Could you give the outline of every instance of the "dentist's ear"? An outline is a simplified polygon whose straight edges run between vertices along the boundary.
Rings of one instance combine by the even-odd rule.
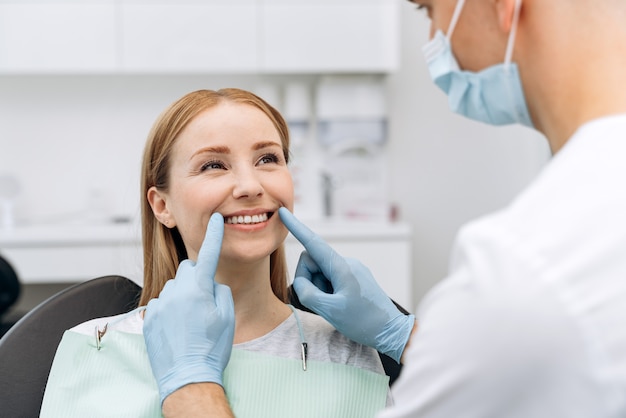
[[[510,32],[515,13],[515,9],[517,0],[496,0],[495,4],[498,17],[499,27],[503,32],[503,33],[507,34]]]

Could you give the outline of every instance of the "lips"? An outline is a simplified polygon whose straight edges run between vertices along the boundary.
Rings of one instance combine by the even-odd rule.
[[[237,215],[225,217],[225,224],[236,224],[251,225],[260,223],[265,222],[270,218],[273,213],[269,212],[265,212],[267,213],[263,213],[251,215]]]

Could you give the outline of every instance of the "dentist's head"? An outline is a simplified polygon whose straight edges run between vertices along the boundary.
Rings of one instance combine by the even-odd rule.
[[[428,13],[431,23],[431,40],[424,49],[431,75],[436,84],[448,94],[451,109],[473,119],[496,125],[516,123],[534,127],[547,137],[553,152],[557,152],[582,124],[602,116],[622,112],[625,106],[622,86],[626,77],[626,56],[622,53],[625,34],[626,1],[616,0],[409,0]]]
[[[471,119],[494,125],[501,125],[517,123],[532,127],[532,123],[527,107],[517,65],[512,60],[512,56],[522,0],[515,0],[512,18],[505,51],[501,53],[501,62],[491,65],[484,63],[488,66],[475,72],[460,68],[451,46],[451,40],[464,8],[465,0],[458,0],[445,33],[434,24],[435,35],[424,48],[424,52],[432,79],[448,96],[450,109]],[[498,42],[487,48],[496,51],[499,47]],[[490,35],[497,40],[498,31]],[[476,63],[472,65],[480,69],[481,63]],[[489,45],[489,39],[481,43]],[[468,62],[477,62],[468,58]]]

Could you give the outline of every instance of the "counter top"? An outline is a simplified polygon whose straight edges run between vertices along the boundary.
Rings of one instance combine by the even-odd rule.
[[[75,283],[110,274],[119,274],[141,284],[143,275],[143,256],[139,223],[124,223],[78,224],[44,224],[17,226],[11,230],[0,230],[0,253],[15,268],[22,284],[37,285],[55,283]],[[381,286],[397,302],[404,306],[410,306],[411,266],[411,227],[404,223],[384,223],[328,220],[305,223],[343,256],[361,259],[368,267],[374,276],[381,278]],[[292,278],[303,247],[292,235],[288,235],[284,245],[289,274]]]
[[[5,248],[34,247],[49,246],[141,244],[141,229],[138,223],[103,223],[101,224],[44,224],[17,226],[9,230],[0,230],[0,249]],[[369,239],[383,240],[388,239],[409,238],[411,234],[410,225],[403,223],[394,223],[355,221],[324,220],[320,221],[305,222],[311,229],[326,239],[340,240]],[[293,236],[289,235],[287,240],[296,240]]]
[[[95,245],[110,244],[137,243],[141,242],[139,225],[128,223],[114,224],[101,223],[92,225],[82,224],[48,224],[21,226],[17,226],[9,230],[0,230],[0,248],[55,246],[82,245]]]

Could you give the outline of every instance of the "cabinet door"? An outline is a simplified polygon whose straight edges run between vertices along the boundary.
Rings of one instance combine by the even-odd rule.
[[[394,70],[398,66],[399,11],[398,0],[264,0],[262,8],[262,68],[264,72],[387,72]]]
[[[116,55],[115,4],[111,1],[97,1],[55,3],[51,2],[0,2],[0,72],[11,73],[20,72],[24,73],[109,71],[115,68]]]
[[[226,0],[136,1],[128,0],[121,4],[121,23],[122,41],[121,51],[122,69],[131,72],[251,72],[258,70],[257,39],[257,0]]]

